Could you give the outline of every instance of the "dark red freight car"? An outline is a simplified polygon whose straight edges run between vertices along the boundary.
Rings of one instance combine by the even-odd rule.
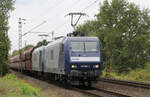
[[[20,60],[20,56],[18,55],[15,56],[11,58],[10,58],[9,62],[10,60],[10,66],[11,68],[19,70],[19,69],[22,70],[28,71],[32,71],[32,53],[35,48],[33,48],[35,47],[31,48],[23,53],[21,56],[21,59],[23,60]]]
[[[35,48],[31,48],[25,52],[25,70],[26,70],[32,71],[32,59],[31,61],[32,57],[32,53],[34,49]]]

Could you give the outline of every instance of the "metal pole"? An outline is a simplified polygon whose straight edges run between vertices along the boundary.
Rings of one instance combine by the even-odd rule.
[[[19,48],[19,52],[21,50],[22,46],[22,22],[21,18],[19,18],[19,22],[17,23],[19,23],[18,27],[19,37],[19,43],[18,41]]]
[[[26,46],[27,46],[26,41],[25,39],[25,50],[25,52],[27,47]],[[25,62],[25,71],[26,69],[26,65],[27,65],[26,61]],[[26,60],[26,53],[25,55],[25,60]]]
[[[18,26],[19,38],[18,42],[19,48],[19,52],[20,64],[19,63],[20,70],[18,70],[22,72],[22,20],[26,21],[24,20],[26,19],[23,19],[19,18],[18,24],[19,22]]]
[[[21,18],[19,18],[19,22],[17,23],[19,23],[18,27],[19,37],[18,43],[19,47],[19,54],[20,62],[19,67],[19,71],[21,71],[22,61],[21,63],[22,59],[21,54],[22,56],[21,52],[22,53],[21,49],[22,47],[22,22]]]

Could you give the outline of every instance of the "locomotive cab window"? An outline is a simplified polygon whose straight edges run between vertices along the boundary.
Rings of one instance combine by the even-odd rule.
[[[73,52],[98,52],[98,44],[95,40],[95,42],[71,42],[70,51]]]
[[[71,42],[70,50],[73,52],[84,52],[84,49],[83,42]]]
[[[86,52],[98,52],[98,46],[97,42],[85,42],[85,48]]]

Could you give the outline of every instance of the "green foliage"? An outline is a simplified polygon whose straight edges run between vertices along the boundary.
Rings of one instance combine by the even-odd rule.
[[[0,85],[3,90],[4,93],[2,94],[6,94],[2,96],[6,97],[40,97],[39,93],[40,89],[38,88],[36,88],[28,84],[23,82],[16,77],[16,76],[12,74],[8,74],[2,78],[0,78]]]
[[[93,34],[96,24],[96,21],[86,21],[86,24],[82,25],[79,25],[77,28],[78,32],[79,31],[81,32],[77,35],[79,36],[87,36],[91,34]],[[86,29],[85,30],[85,28],[86,28]]]
[[[127,72],[133,69],[140,68],[144,68],[145,64],[149,62],[150,56],[150,18],[149,11],[150,10],[146,9],[141,10],[139,7],[132,3],[130,3],[125,0],[112,0],[112,2],[107,2],[109,1],[105,0],[103,5],[100,8],[99,12],[96,16],[96,20],[92,21],[88,21],[83,25],[78,26],[76,30],[91,36],[91,35],[99,37],[101,41],[103,46],[102,50],[103,54],[103,63],[104,67],[106,67],[109,61],[111,66],[108,68],[112,68],[114,69],[118,72]],[[106,53],[108,52],[110,53],[110,57],[109,59]],[[93,34],[90,32],[94,32]]]
[[[150,71],[149,73],[150,68],[150,64],[147,64],[144,69],[138,68],[129,72],[130,73],[123,73],[111,72],[107,73],[109,72],[106,72],[105,68],[103,71],[103,73],[102,77],[106,77],[118,79],[125,80],[136,81],[150,83]]]
[[[128,79],[137,81],[150,82],[150,73],[148,68],[147,70],[147,67],[144,69],[137,68],[136,70],[129,72],[129,74],[127,75],[129,75]]]
[[[27,95],[31,97],[32,96],[33,97],[34,96],[38,97],[39,93],[38,95],[39,91],[39,90],[32,87],[32,86],[28,84],[24,84],[22,85],[21,86],[21,91],[23,95]]]
[[[14,2],[13,0],[0,0],[0,75],[3,75],[7,73],[8,71],[9,73],[8,58],[8,52],[10,48],[10,42],[7,34],[8,30],[8,24],[9,12],[14,9],[13,8],[12,6]]]
[[[43,45],[47,45],[49,42],[45,40],[38,42],[36,46],[39,47]]]
[[[35,47],[32,45],[28,45],[21,50],[23,51],[30,50],[28,49]]]
[[[32,45],[28,45],[20,50],[23,52],[25,52],[26,50],[30,50],[28,49],[35,47]],[[14,56],[18,55],[19,53],[19,51],[18,50],[14,50],[11,56],[11,57]]]
[[[7,79],[11,80],[16,81],[17,79],[16,75],[11,74],[7,74],[7,75],[3,77],[3,80],[9,80]]]
[[[14,50],[11,56],[9,57],[15,56],[19,54],[19,51],[18,50]]]

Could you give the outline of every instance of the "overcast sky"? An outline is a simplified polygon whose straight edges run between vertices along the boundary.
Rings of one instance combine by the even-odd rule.
[[[16,0],[15,5],[14,4],[15,9],[12,13],[11,11],[11,16],[9,20],[9,24],[10,28],[8,33],[11,41],[11,52],[18,49],[18,21],[19,17],[26,19],[25,24],[23,24],[23,31],[21,32],[25,33],[30,30],[37,25],[41,24],[44,20],[45,21],[47,22],[31,32],[45,32],[49,33],[51,32],[54,31],[54,36],[66,36],[66,34],[73,31],[73,29],[70,24],[71,22],[70,17],[68,16],[66,17],[64,16],[70,12],[81,12],[81,11],[87,14],[89,16],[87,17],[82,17],[79,22],[79,24],[81,24],[85,22],[87,20],[91,20],[95,18],[94,15],[98,13],[100,2],[102,5],[104,0]],[[51,35],[52,34],[48,34],[50,35],[50,37],[45,37],[42,38],[38,36],[40,34],[27,34],[27,35],[23,37],[23,41],[22,42],[24,48],[25,41],[29,44],[35,45],[38,41],[40,41],[44,38],[44,39],[51,40]],[[133,2],[140,6],[140,8],[149,8],[150,10],[150,0],[128,0],[129,2]],[[110,1],[112,0],[108,0]]]

